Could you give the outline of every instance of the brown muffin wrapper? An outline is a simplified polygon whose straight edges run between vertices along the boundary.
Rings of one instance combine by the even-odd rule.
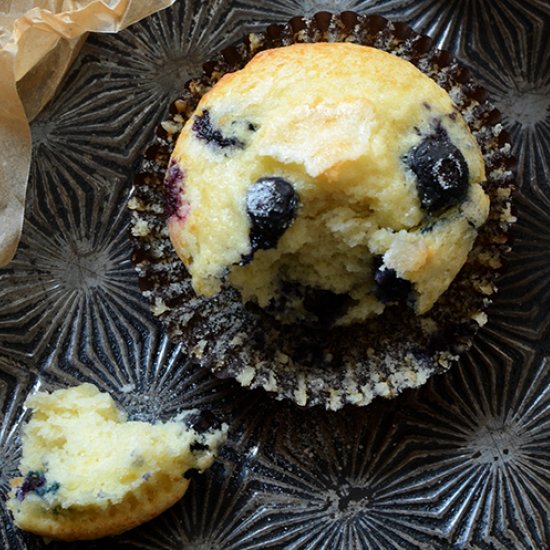
[[[218,58],[203,65],[203,75],[188,82],[179,98],[171,104],[169,119],[162,123],[153,144],[147,149],[136,177],[129,205],[132,212],[133,258],[139,277],[141,290],[150,301],[153,314],[160,318],[173,340],[181,343],[196,360],[222,378],[234,378],[246,387],[261,388],[302,405],[319,405],[335,410],[347,404],[366,405],[378,396],[393,397],[405,389],[422,385],[430,375],[446,371],[471,344],[474,335],[486,319],[484,312],[495,289],[495,280],[509,246],[508,231],[514,219],[510,212],[514,162],[510,155],[509,137],[500,124],[500,114],[487,99],[487,92],[471,80],[469,72],[447,52],[434,49],[431,39],[415,32],[407,24],[391,22],[379,16],[363,16],[350,11],[335,15],[323,11],[310,19],[295,17],[286,24],[272,25],[264,32],[251,34],[240,43],[221,52]],[[405,58],[434,80],[449,93],[480,144],[486,165],[487,181],[484,188],[491,198],[490,219],[481,229],[467,262],[450,287],[427,314],[419,317],[406,307],[390,306],[382,315],[363,324],[326,329],[295,325],[282,325],[255,306],[241,304],[239,293],[228,287],[211,299],[195,295],[185,268],[176,255],[169,240],[164,211],[164,177],[170,155],[182,126],[192,114],[202,96],[226,73],[241,69],[258,51],[293,44],[294,42],[347,41],[375,47]]]

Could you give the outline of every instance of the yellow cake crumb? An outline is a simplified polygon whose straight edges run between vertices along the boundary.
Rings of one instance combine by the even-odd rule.
[[[23,429],[23,451],[20,468],[23,477],[14,480],[7,506],[14,516],[15,524],[22,529],[51,539],[74,540],[93,539],[122,532],[155,517],[182,497],[189,483],[184,474],[191,469],[202,471],[210,466],[226,436],[227,426],[201,434],[186,425],[187,412],[166,422],[152,424],[140,421],[129,421],[125,413],[118,409],[110,395],[100,392],[96,386],[88,383],[50,393],[40,392],[27,398],[26,405],[34,413]],[[203,451],[191,451],[193,443],[200,443]]]

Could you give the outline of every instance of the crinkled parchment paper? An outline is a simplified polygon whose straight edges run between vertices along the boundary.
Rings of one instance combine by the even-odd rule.
[[[76,55],[88,32],[116,32],[143,18],[172,4],[174,0],[0,0],[0,266],[5,265],[13,258],[20,236],[24,216],[25,194],[31,158],[31,137],[29,123],[52,97],[64,74]]]

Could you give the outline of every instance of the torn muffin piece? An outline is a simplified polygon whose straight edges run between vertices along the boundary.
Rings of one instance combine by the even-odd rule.
[[[87,383],[72,388],[57,390],[50,394],[40,392],[27,398],[26,405],[32,412],[32,417],[23,429],[22,443],[23,449],[20,469],[23,477],[13,480],[8,505],[18,528],[48,538],[68,541],[93,539],[121,533],[153,518],[181,499],[189,484],[188,471],[193,470],[203,471],[211,465],[227,434],[227,425],[217,426],[215,422],[200,422],[199,411],[187,411],[166,422],[151,423],[128,420],[126,414],[118,409],[110,395],[100,392],[96,386]]]

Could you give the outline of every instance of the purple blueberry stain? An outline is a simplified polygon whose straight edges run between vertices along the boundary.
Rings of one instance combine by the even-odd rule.
[[[185,176],[184,172],[179,166],[175,160],[172,158],[164,180],[165,188],[165,213],[167,217],[177,216],[182,221],[186,219],[189,209],[189,203],[182,199],[183,189],[183,184]]]
[[[35,471],[30,471],[25,477],[23,482],[21,486],[17,489],[16,494],[16,500],[23,501],[28,493],[35,491],[46,484],[46,479],[43,473]]]
[[[29,471],[26,475],[22,484],[16,491],[16,500],[23,501],[29,493],[33,492],[39,496],[42,497],[49,493],[54,493],[59,489],[60,485],[58,482],[54,482],[48,485],[46,482],[46,477],[42,472],[36,471]]]

